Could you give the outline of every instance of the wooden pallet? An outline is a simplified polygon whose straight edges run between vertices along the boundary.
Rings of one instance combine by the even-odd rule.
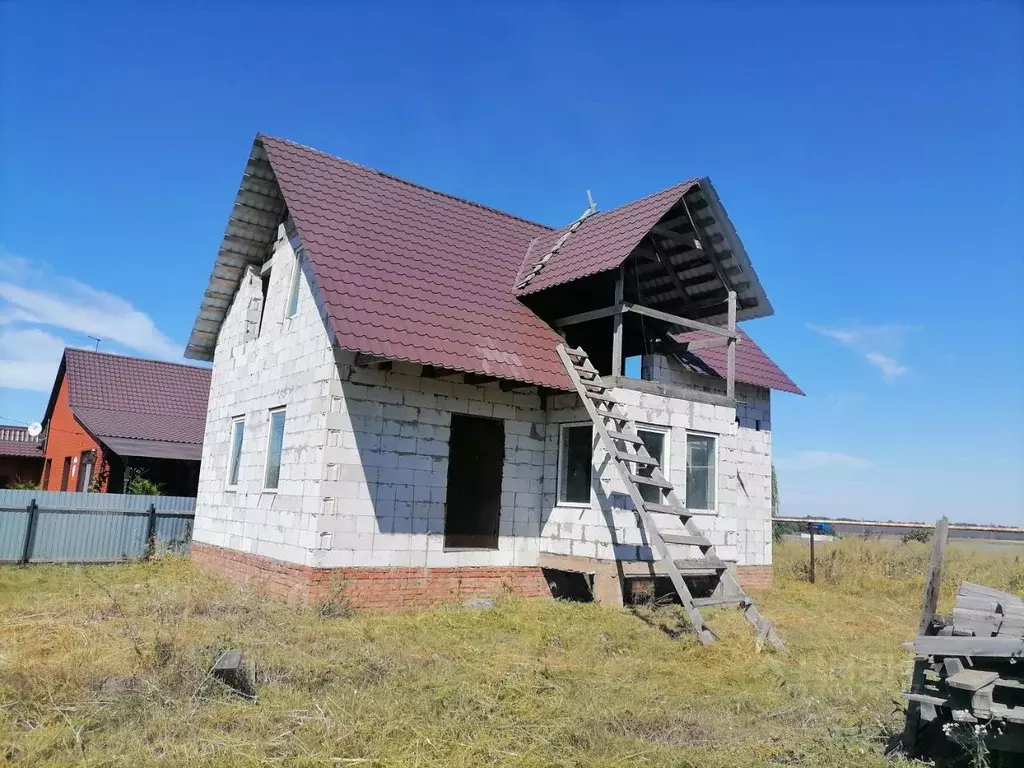
[[[715,548],[694,522],[697,513],[686,509],[677,498],[672,485],[661,471],[660,464],[647,450],[633,422],[600,377],[585,351],[560,345],[557,351],[588,413],[600,439],[629,494],[649,540],[673,586],[701,642],[711,644],[717,637],[704,620],[699,608],[714,605],[737,605],[749,623],[756,629],[761,640],[781,651],[785,645],[775,631],[770,620],[761,615],[716,552]],[[711,598],[694,598],[685,580],[698,577],[712,579],[716,589]],[[659,502],[646,501],[640,490],[640,486],[656,489]],[[681,522],[686,532],[661,532],[667,523]],[[686,557],[686,547],[695,547],[702,553],[700,558]]]

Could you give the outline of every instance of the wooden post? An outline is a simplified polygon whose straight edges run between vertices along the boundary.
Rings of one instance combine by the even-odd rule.
[[[23,541],[22,553],[20,561],[22,565],[28,564],[30,560],[32,552],[38,515],[38,508],[36,500],[34,497],[26,509],[29,516]]]
[[[622,326],[623,318],[622,306],[624,299],[624,280],[625,264],[619,266],[616,279],[614,304],[619,309],[613,316],[613,339],[612,362],[612,376],[623,376],[623,330]]]
[[[924,602],[920,625],[918,631],[919,635],[926,634],[935,615],[939,598],[941,586],[942,568],[945,551],[947,546],[949,521],[947,517],[941,517],[935,527],[934,540],[928,574],[925,581]]]
[[[815,554],[815,536],[814,523],[808,523],[809,540],[810,550],[810,558],[809,579],[810,583],[814,584],[816,579]]]
[[[729,339],[727,349],[727,397],[731,399],[735,399],[735,372],[736,338],[734,337]],[[728,329],[735,337],[736,329],[737,305],[737,296],[735,291],[730,290],[728,294]]]
[[[154,556],[156,548],[156,523],[157,519],[156,514],[155,503],[150,502],[148,513],[148,521],[146,547],[146,558],[150,559]]]

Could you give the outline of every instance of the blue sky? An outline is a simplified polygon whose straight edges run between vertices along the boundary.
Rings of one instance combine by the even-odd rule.
[[[265,131],[544,222],[562,225],[579,215],[588,188],[605,209],[694,175],[711,175],[774,304],[776,316],[750,323],[747,330],[809,394],[775,396],[772,434],[785,513],[930,520],[942,512],[964,521],[1024,523],[1024,326],[1018,289],[1024,274],[1024,20],[1019,2],[855,3],[545,4],[434,6],[236,3],[119,5],[10,2],[0,5],[0,418],[27,421],[40,418],[63,344],[90,346],[89,334],[104,337],[102,349],[176,359],[187,339],[254,133]]]

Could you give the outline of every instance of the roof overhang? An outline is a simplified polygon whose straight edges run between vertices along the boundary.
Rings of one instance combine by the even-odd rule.
[[[771,315],[774,311],[737,233],[708,177],[701,177],[640,201],[586,218],[568,236],[552,236],[551,253],[532,248],[521,270],[517,294],[532,306],[543,307],[550,302],[562,308],[575,304],[577,286],[585,293],[593,292],[587,288],[625,265],[627,272],[627,286],[639,303],[657,310],[715,325],[726,323],[728,293],[737,292],[737,320],[744,321]]]
[[[737,320],[744,321],[772,315],[774,311],[745,249],[709,178],[705,177],[690,187],[641,241],[630,255],[637,260],[636,269],[640,292],[646,305],[715,325],[725,324],[727,318],[727,301],[730,290],[737,293]]]
[[[207,287],[184,354],[185,358],[212,361],[220,328],[247,267],[261,264],[266,260],[269,248],[276,239],[277,228],[285,217],[285,203],[263,146],[262,140],[258,135],[254,141]]]
[[[202,445],[199,444],[125,438],[105,437],[100,436],[100,441],[112,451],[122,457],[136,457],[200,461],[202,457]]]

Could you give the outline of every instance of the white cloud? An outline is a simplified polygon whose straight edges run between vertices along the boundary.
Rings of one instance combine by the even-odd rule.
[[[864,458],[839,452],[811,450],[813,451],[801,451],[789,456],[783,456],[777,457],[775,463],[781,468],[796,471],[807,471],[832,469],[841,470],[859,470],[871,467],[873,463],[869,460]]]
[[[150,317],[119,296],[92,287],[72,278],[54,274],[49,267],[5,252],[0,249],[0,387],[45,391],[49,391],[64,347],[69,345],[65,336],[80,343],[88,342],[85,336],[99,337],[108,351],[125,351],[166,359],[176,359],[182,357],[182,348],[160,331]],[[52,333],[50,329],[64,331],[59,335]]]
[[[887,382],[891,382],[898,378],[907,374],[910,370],[893,358],[878,352],[870,352],[865,355],[868,362],[880,370],[883,379]]]
[[[885,381],[890,383],[910,372],[909,368],[900,362],[898,357],[908,337],[919,329],[915,326],[894,324],[868,325],[858,325],[845,327],[823,326],[809,324],[808,328],[823,336],[834,340],[862,354],[866,362],[878,369]]]
[[[3,326],[0,330],[0,387],[47,392],[51,389],[61,357],[66,344],[63,339],[38,329],[16,329]]]

